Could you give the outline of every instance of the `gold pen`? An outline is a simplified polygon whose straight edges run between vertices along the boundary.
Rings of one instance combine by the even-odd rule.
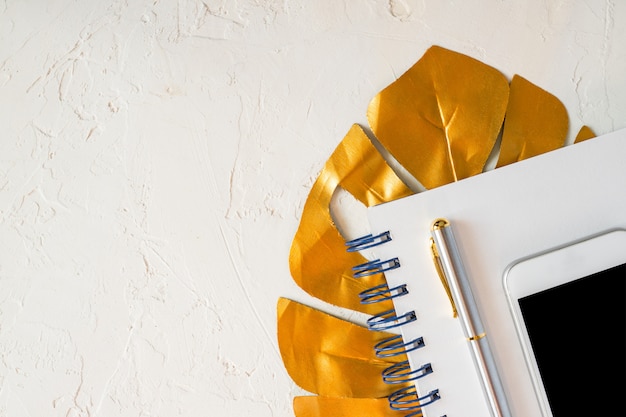
[[[441,218],[435,220],[431,227],[431,245],[436,268],[452,303],[454,315],[459,317],[463,330],[468,341],[473,358],[492,417],[511,417],[510,413],[502,384],[498,374],[493,356],[491,352],[479,313],[456,243],[449,221]]]

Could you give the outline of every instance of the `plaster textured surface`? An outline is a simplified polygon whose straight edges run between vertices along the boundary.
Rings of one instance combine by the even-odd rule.
[[[0,0],[0,334],[0,416],[128,417],[137,416],[292,416],[292,396],[303,394],[285,372],[276,341],[276,299],[286,296],[329,311],[333,308],[307,296],[292,282],[288,268],[288,252],[306,196],[322,165],[353,123],[365,125],[367,103],[435,44],[473,56],[510,76],[517,73],[562,99],[570,117],[569,141],[584,123],[600,135],[626,126],[626,3],[617,1],[531,1],[331,0],[206,0],[148,1]]]

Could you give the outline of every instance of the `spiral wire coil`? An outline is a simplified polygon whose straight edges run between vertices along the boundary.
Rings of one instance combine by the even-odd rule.
[[[390,384],[400,384],[407,385],[391,393],[388,398],[390,408],[394,410],[409,412],[405,417],[416,417],[422,415],[422,408],[440,399],[439,389],[435,389],[420,397],[413,382],[432,373],[433,369],[430,363],[426,363],[415,369],[411,368],[408,360],[404,360],[385,369],[382,373],[383,382]],[[388,358],[409,353],[425,346],[424,338],[420,337],[406,342],[400,334],[396,334],[377,343],[373,348],[377,358]],[[389,309],[370,317],[367,321],[368,328],[373,331],[383,331],[392,330],[417,320],[414,310],[398,315],[394,309]],[[408,286],[404,284],[390,288],[386,282],[365,290],[359,293],[360,303],[365,304],[372,304],[393,299],[404,296],[409,293]],[[352,268],[354,278],[361,278],[383,273],[401,267],[400,259],[394,257],[386,260],[376,259],[357,265]],[[379,234],[370,234],[346,242],[346,250],[351,253],[375,247],[392,241],[392,236],[388,230]]]

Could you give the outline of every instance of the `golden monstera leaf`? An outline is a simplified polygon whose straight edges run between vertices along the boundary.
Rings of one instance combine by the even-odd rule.
[[[499,71],[473,58],[433,45],[411,68],[373,98],[366,111],[371,134],[408,173],[427,190],[484,172],[489,161],[494,160],[496,168],[564,146],[568,129],[568,116],[563,104],[554,96],[518,75],[509,82]],[[383,273],[355,279],[352,267],[368,261],[361,254],[344,250],[346,237],[342,236],[332,219],[330,205],[333,194],[340,188],[347,191],[367,207],[407,196],[416,192],[403,182],[378,151],[362,127],[354,124],[323,167],[306,200],[299,226],[293,240],[289,258],[290,271],[295,282],[312,296],[337,306],[374,315],[393,308],[391,301],[362,305],[359,295],[363,290],[386,283]],[[291,300],[281,298],[278,302],[278,343],[285,367],[296,384],[317,396],[295,397],[294,408],[297,417],[348,416],[360,409],[374,417],[399,415],[390,409],[385,398],[390,392],[390,386],[382,383],[380,374],[386,368],[406,360],[406,355],[379,358],[374,353],[374,345],[389,336],[343,320]],[[576,138],[576,142],[594,137],[592,130],[583,125]]]

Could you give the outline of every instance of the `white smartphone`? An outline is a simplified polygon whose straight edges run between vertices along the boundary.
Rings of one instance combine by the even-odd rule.
[[[584,415],[626,417],[626,231],[621,229],[606,232],[516,261],[507,268],[504,275],[504,284],[517,330],[537,396],[545,417]]]

